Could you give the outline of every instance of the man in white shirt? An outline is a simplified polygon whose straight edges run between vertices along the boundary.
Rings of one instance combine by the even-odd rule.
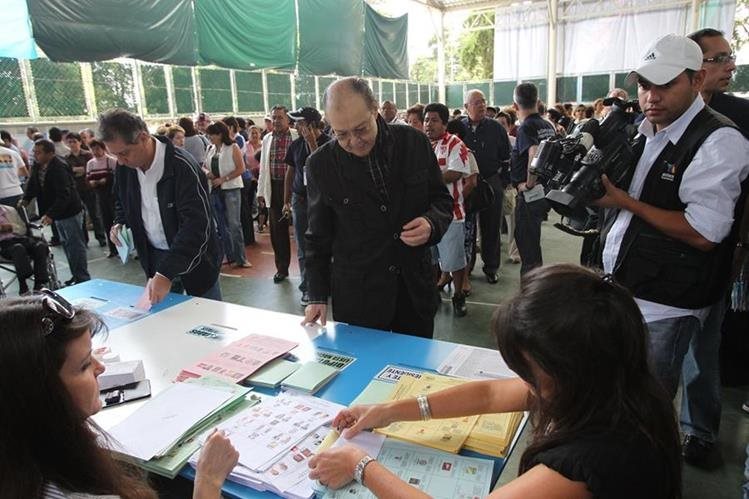
[[[389,124],[397,124],[406,125],[407,123],[403,120],[398,117],[398,110],[396,105],[392,101],[384,100],[381,106],[380,113],[385,120]]]
[[[23,196],[23,192],[19,176],[24,177],[28,176],[28,172],[20,155],[11,149],[0,146],[0,205],[3,205],[15,207],[18,202]]]
[[[169,291],[178,292],[185,291],[190,295],[220,300],[219,271],[223,256],[218,248],[205,175],[190,154],[175,147],[164,137],[151,136],[144,121],[139,117],[123,109],[111,109],[99,117],[99,134],[109,150],[118,160],[115,175],[116,217],[109,237],[119,247],[118,234],[124,224],[131,229],[141,264],[148,278],[147,288],[151,304],[160,302]]]
[[[685,37],[668,35],[657,40],[645,52],[640,65],[629,77],[638,82],[638,96],[645,118],[638,128],[646,143],[627,190],[613,186],[604,176],[606,195],[597,202],[599,206],[615,209],[607,211],[601,236],[604,243],[603,268],[634,294],[650,334],[650,353],[656,375],[670,394],[675,395],[680,380],[682,362],[691,338],[700,331],[711,305],[723,297],[728,276],[725,260],[731,249],[727,243],[741,183],[749,171],[749,143],[728,119],[706,107],[699,92],[705,77],[699,45]]]

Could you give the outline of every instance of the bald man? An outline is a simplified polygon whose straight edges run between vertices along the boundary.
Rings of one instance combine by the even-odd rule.
[[[309,157],[307,165],[308,221],[306,237],[306,267],[310,305],[306,308],[305,323],[326,322],[328,297],[332,297],[333,317],[338,322],[431,338],[439,298],[433,280],[428,248],[440,241],[451,221],[453,202],[442,180],[440,169],[427,137],[411,127],[388,124],[378,113],[377,103],[365,80],[358,78],[346,78],[333,83],[326,91],[326,117],[336,138],[319,148]]]

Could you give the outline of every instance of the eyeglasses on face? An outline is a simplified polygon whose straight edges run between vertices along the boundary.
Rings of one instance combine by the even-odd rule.
[[[703,63],[710,63],[723,64],[731,62],[732,63],[736,61],[736,54],[724,54],[716,56],[709,58],[703,58]]]

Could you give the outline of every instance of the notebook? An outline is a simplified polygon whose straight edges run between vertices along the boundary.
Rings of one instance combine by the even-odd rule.
[[[276,388],[287,378],[300,368],[301,364],[282,359],[278,359],[273,361],[259,370],[245,381],[252,385],[269,388]]]

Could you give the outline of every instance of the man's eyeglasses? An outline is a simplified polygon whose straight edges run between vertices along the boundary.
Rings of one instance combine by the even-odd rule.
[[[72,304],[60,295],[48,289],[44,288],[39,292],[42,297],[42,303],[44,308],[56,315],[54,318],[46,317],[42,317],[43,332],[44,336],[51,334],[55,326],[56,318],[61,318],[69,320],[74,318],[76,312]]]
[[[710,63],[723,64],[731,62],[732,63],[736,61],[736,54],[724,54],[716,56],[709,58],[703,58],[703,63]]]

